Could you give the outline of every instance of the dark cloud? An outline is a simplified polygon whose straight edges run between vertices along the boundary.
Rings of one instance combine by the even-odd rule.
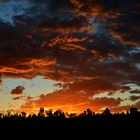
[[[11,99],[15,100],[24,100],[22,99],[26,96],[18,96]]]
[[[14,21],[15,25],[14,27],[10,25],[5,23],[1,23],[1,32],[5,32],[1,36],[1,46],[0,48],[2,56],[1,61],[3,65],[2,72],[3,73],[9,76],[11,75],[16,76],[20,72],[22,77],[33,77],[40,74],[48,78],[64,79],[65,80],[69,79],[67,75],[74,70],[73,78],[77,76],[77,73],[81,73],[82,77],[87,74],[95,68],[95,71],[101,67],[93,63],[99,64],[98,60],[99,61],[106,61],[110,60],[108,64],[113,66],[115,70],[115,64],[119,71],[122,67],[119,63],[114,63],[113,60],[119,57],[125,57],[129,56],[128,51],[132,49],[123,45],[121,41],[111,37],[108,28],[114,29],[111,27],[106,25],[107,23],[113,24],[114,19],[108,19],[108,17],[104,16],[104,12],[99,12],[102,7],[104,7],[103,10],[110,15],[115,16],[112,12],[113,9],[118,10],[122,9],[123,13],[124,2],[120,2],[116,1],[113,2],[109,1],[104,2],[100,1],[77,1],[73,0],[55,1],[51,1],[47,0],[41,1],[32,0],[33,7],[29,10],[28,10],[26,15],[23,15],[14,17]],[[97,17],[100,19],[105,19],[105,21],[101,23],[97,20],[90,20]],[[91,14],[90,16],[79,14],[83,12]],[[44,5],[44,8],[38,8],[39,3]],[[43,61],[46,60],[46,66],[42,66],[42,62]],[[41,68],[39,68],[36,64],[39,60]],[[128,6],[130,7],[134,3],[129,2]],[[66,76],[62,77],[61,73],[66,73]],[[89,68],[83,68],[85,63]],[[93,9],[94,6],[96,11],[90,12]],[[47,72],[42,72],[42,70],[47,69]],[[134,69],[131,65],[130,71]],[[95,12],[99,13],[99,15],[93,13]],[[94,75],[89,74],[91,78]],[[35,64],[31,64],[33,59],[34,63]],[[122,68],[122,72],[127,70],[123,69]],[[76,12],[77,6],[79,10]],[[36,9],[36,12],[32,10],[32,9]],[[125,65],[129,65],[126,61]],[[115,19],[118,20],[119,16]],[[91,28],[94,30],[91,32]],[[13,51],[7,51],[11,49]],[[16,71],[14,73],[10,71]],[[103,63],[104,67],[106,64]],[[87,11],[84,9],[89,9]],[[13,60],[8,60],[11,58]],[[124,67],[124,63],[122,63],[123,66]],[[5,58],[9,57],[9,59]],[[59,71],[58,73],[55,71]]]
[[[140,98],[140,96],[134,96],[136,95],[132,96],[129,98],[133,101],[139,100]]]
[[[116,99],[112,98],[102,97],[101,98],[97,98],[93,99],[92,104],[98,107],[98,108],[109,107],[115,107],[116,105],[116,107],[120,105],[121,101],[122,101],[121,98]]]
[[[11,99],[16,100],[21,100],[30,101],[34,98],[30,96],[25,97],[27,96],[18,96]]]
[[[139,37],[140,33],[140,31],[138,27],[140,23],[139,17],[140,17],[138,8],[139,10],[140,5],[138,0],[134,0],[136,1],[126,1],[125,4],[118,9],[117,10],[118,17],[114,18],[113,22],[115,23],[113,25],[112,23],[112,28],[109,29],[112,30],[112,34],[118,39],[122,42],[127,45],[138,46],[140,45]]]
[[[32,100],[33,98],[34,97],[28,96],[27,95],[27,100]]]
[[[89,80],[85,80],[78,82],[77,81],[71,84],[62,85],[67,89],[68,89],[68,92],[73,92],[73,91],[77,92],[82,91],[86,93],[89,97],[95,94],[97,94],[101,92],[111,91],[115,91],[116,89],[116,87],[111,83],[102,79],[94,78],[96,79]]]
[[[136,89],[135,90],[131,90],[130,93],[135,94],[139,94],[140,92],[140,90]]]
[[[131,107],[131,105],[121,105],[123,106],[111,107],[110,110],[115,113],[116,112],[120,112],[120,111],[124,112],[129,111],[129,110]]]
[[[10,94],[15,95],[19,95],[23,94],[23,90],[26,89],[22,86],[18,86],[10,92],[12,93]]]
[[[10,0],[8,0],[0,0],[0,2],[6,2]]]
[[[121,88],[121,92],[131,91],[129,90],[131,90],[130,86],[122,86]]]

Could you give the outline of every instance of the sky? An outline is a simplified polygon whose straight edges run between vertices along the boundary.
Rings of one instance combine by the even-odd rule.
[[[113,112],[119,112],[126,111],[132,106],[140,109],[140,26],[140,1],[138,0],[65,0],[0,0],[0,111],[6,112],[9,111],[24,111],[30,113],[37,113],[40,107],[44,107],[46,109],[51,109],[55,110],[60,109],[66,112],[72,112],[79,113],[88,108],[96,112],[102,112],[107,106]]]

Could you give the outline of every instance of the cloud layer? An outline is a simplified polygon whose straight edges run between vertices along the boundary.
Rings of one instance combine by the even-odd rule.
[[[29,0],[30,6],[23,15],[18,15],[13,17],[13,24],[7,23],[1,20],[0,23],[0,72],[2,76],[5,76],[18,78],[23,77],[29,79],[41,74],[46,79],[56,80],[64,83],[63,85],[59,85],[64,89],[57,92],[51,93],[52,95],[42,95],[38,101],[33,101],[39,106],[62,106],[65,102],[69,106],[74,104],[87,103],[87,107],[95,104],[102,108],[112,103],[112,107],[119,107],[121,100],[119,99],[104,97],[92,101],[91,97],[102,92],[108,92],[115,93],[116,91],[132,93],[131,88],[122,89],[128,84],[134,84],[138,86],[140,85],[140,38],[139,40],[140,32],[139,26],[140,24],[140,15],[139,10],[140,4],[139,0],[108,0],[104,1],[100,0],[60,0],[62,1],[54,0]],[[135,97],[131,97],[132,101],[137,100]],[[27,106],[29,107],[32,102],[30,101]]]

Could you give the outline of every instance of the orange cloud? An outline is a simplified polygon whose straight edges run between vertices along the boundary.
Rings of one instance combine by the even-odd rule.
[[[117,39],[121,42],[126,45],[139,46],[140,45],[140,41],[138,40],[134,40],[136,39],[131,38],[131,33],[125,33],[127,32],[120,34],[120,32],[111,32],[112,36]],[[125,26],[125,25],[124,24],[124,26]],[[136,29],[137,31],[137,28]]]
[[[38,111],[40,107],[44,107],[46,109],[53,109],[53,111],[60,109],[66,112],[71,112],[80,113],[89,108],[94,111],[97,112],[101,112],[104,108],[105,107],[118,107],[120,104],[121,100],[120,98],[116,99],[112,98],[105,98],[107,97],[92,99],[92,100],[88,98],[88,96],[81,93],[81,96],[80,93],[69,93],[62,91],[59,92],[59,91],[55,93],[51,93],[46,95],[41,95],[39,99],[38,100],[34,100],[26,102],[25,104],[21,106],[21,110],[23,110],[29,112],[32,110],[32,113],[34,113]],[[118,110],[121,111],[121,110],[122,109]]]
[[[50,108],[54,110],[61,109],[64,111],[69,112],[74,112],[79,113],[87,109],[88,108],[92,109],[94,111],[100,111],[105,107],[112,107],[117,106],[120,104],[121,100],[120,98],[116,99],[112,98],[101,98],[91,99],[92,96],[101,92],[106,91],[112,90],[115,88],[113,87],[109,87],[111,86],[109,83],[109,85],[103,82],[102,84],[97,83],[97,80],[93,81],[88,80],[83,82],[70,84],[66,85],[59,85],[64,87],[63,88],[62,90],[55,91],[55,92],[44,95],[45,94],[40,95],[39,99],[35,100],[28,101],[24,104],[21,106],[21,110],[28,111],[32,109],[32,110],[36,112],[41,106],[47,109],[51,109]],[[93,85],[96,83],[95,87],[90,86],[93,84]],[[99,84],[100,87],[96,86]],[[101,88],[102,86],[102,90]]]
[[[115,106],[115,107],[121,104],[119,103],[122,101],[121,98],[116,99],[112,98],[102,97],[101,98],[97,98],[93,99],[92,104],[96,106],[101,109],[105,107],[110,107],[108,108],[113,107]]]

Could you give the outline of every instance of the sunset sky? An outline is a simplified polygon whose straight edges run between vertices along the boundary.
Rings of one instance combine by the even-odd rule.
[[[25,111],[29,113],[35,113],[42,107],[55,110],[58,109],[69,112],[74,112],[78,113],[83,111],[88,108],[96,112],[102,112],[106,107],[110,108],[112,112],[119,112],[128,110],[132,105],[140,109],[140,0],[0,0],[0,111],[6,111],[11,110],[19,112],[20,111]]]

